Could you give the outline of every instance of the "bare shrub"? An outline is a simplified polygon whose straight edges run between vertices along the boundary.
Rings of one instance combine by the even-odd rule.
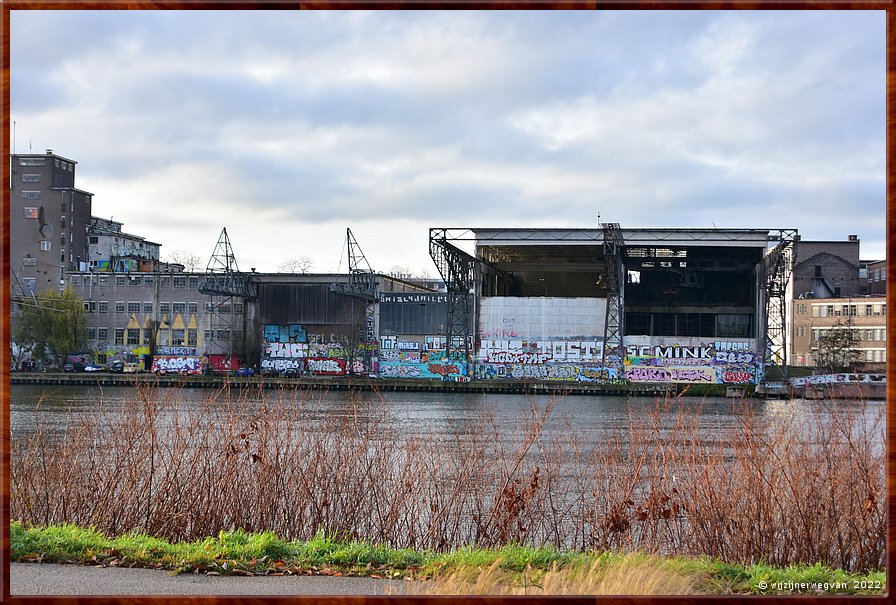
[[[134,530],[176,540],[216,535],[221,530],[273,531],[285,539],[311,539],[319,530],[336,537],[441,552],[466,545],[495,546],[518,544],[580,550],[642,551],[660,554],[710,555],[732,562],[783,565],[818,562],[848,570],[882,569],[885,557],[886,507],[883,411],[863,404],[823,404],[804,415],[757,413],[745,402],[732,427],[712,427],[693,400],[666,399],[632,405],[625,427],[595,436],[577,428],[572,418],[555,418],[556,400],[541,408],[533,404],[511,436],[489,415],[471,418],[459,434],[436,437],[392,435],[385,405],[350,397],[339,413],[308,399],[308,391],[281,391],[254,405],[250,396],[231,398],[214,392],[200,405],[183,406],[174,390],[135,389],[133,398],[114,411],[86,413],[55,436],[43,425],[11,442],[10,503],[12,518],[31,524],[76,523],[115,535]]]

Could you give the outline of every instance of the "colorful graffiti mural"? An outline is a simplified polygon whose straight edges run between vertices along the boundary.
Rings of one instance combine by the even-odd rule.
[[[200,374],[202,370],[201,358],[197,356],[176,356],[158,355],[153,357],[151,372],[158,374],[166,374],[170,373],[183,374]]]

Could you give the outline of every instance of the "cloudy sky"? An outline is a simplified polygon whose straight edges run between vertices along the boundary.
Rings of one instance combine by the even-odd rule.
[[[883,258],[885,251],[885,19],[884,11],[656,12],[177,12],[13,11],[11,18],[11,118],[15,123],[15,152],[53,152],[77,161],[77,187],[94,193],[93,214],[124,222],[124,230],[162,244],[162,257],[184,249],[207,262],[225,226],[241,269],[276,271],[286,259],[309,256],[315,271],[345,271],[345,228],[350,227],[374,270],[387,271],[397,266],[436,275],[427,251],[429,227],[597,227],[598,218],[630,227],[798,228],[804,239],[840,239],[859,234],[863,259]]]

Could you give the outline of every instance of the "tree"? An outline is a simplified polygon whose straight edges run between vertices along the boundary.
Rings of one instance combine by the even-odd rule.
[[[278,266],[278,272],[291,273],[300,273],[305,274],[311,271],[313,267],[313,260],[309,257],[304,255],[299,257],[286,259]]]
[[[86,312],[82,302],[72,290],[67,289],[61,293],[46,291],[40,293],[33,299],[25,299],[22,303],[22,312],[15,329],[14,337],[18,346],[30,352],[32,358],[41,361],[57,360],[70,353],[81,351],[86,347],[87,339]]]
[[[858,337],[854,330],[848,325],[843,325],[839,320],[836,325],[820,332],[816,348],[816,367],[821,368],[833,373],[847,370],[852,364],[859,360],[857,348]]]
[[[187,250],[181,249],[177,249],[168,253],[166,262],[175,264],[179,264],[184,266],[185,271],[190,272],[196,272],[203,269],[202,260],[198,255]]]

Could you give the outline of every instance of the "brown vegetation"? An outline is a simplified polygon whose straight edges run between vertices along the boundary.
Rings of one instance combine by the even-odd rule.
[[[204,405],[185,410],[167,390],[137,390],[139,396],[114,413],[87,414],[60,437],[39,429],[11,443],[11,517],[29,524],[69,522],[114,534],[135,530],[170,539],[193,539],[236,527],[255,532],[269,530],[286,539],[309,539],[317,533],[401,547],[442,551],[465,545],[491,546],[511,543],[579,550],[611,550],[712,556],[731,562],[785,565],[818,562],[846,570],[883,569],[886,543],[884,413],[861,404],[839,404],[803,417],[753,413],[747,401],[734,429],[709,429],[696,404],[674,400],[633,403],[627,427],[597,442],[569,421],[565,430],[544,431],[554,414],[555,402],[529,411],[521,438],[510,439],[489,416],[470,419],[467,428],[455,437],[425,438],[390,434],[385,428],[386,412],[374,403],[355,402],[347,415],[326,414],[299,392],[283,392],[262,407],[251,408],[246,397],[235,405],[210,397]]]

